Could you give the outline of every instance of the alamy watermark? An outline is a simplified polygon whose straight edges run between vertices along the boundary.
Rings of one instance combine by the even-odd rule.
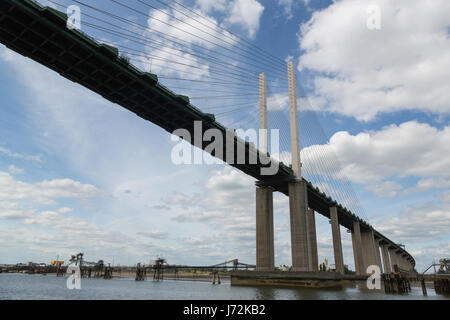
[[[79,266],[68,266],[67,269],[67,274],[69,274],[69,277],[67,278],[66,285],[69,290],[73,290],[75,289],[80,290],[81,288],[81,271]]]
[[[381,270],[379,266],[377,265],[369,265],[367,269],[367,274],[370,274],[366,282],[367,288],[370,290],[381,289]]]
[[[75,5],[70,5],[72,6],[67,7],[67,17],[68,15],[67,24],[67,28],[71,30],[75,29],[77,30],[81,30],[81,8]]]
[[[202,121],[194,121],[194,136],[192,137],[190,131],[181,128],[173,131],[171,141],[178,142],[173,148],[171,154],[172,162],[177,165],[186,164],[221,164],[226,161],[229,164],[262,164],[260,171],[261,175],[273,175],[277,174],[279,167],[279,162],[269,156],[271,155],[257,150],[258,140],[258,135],[260,142],[267,140],[268,134],[268,130],[264,129],[249,129],[244,131],[243,129],[233,130],[226,130],[225,140],[223,131],[214,128],[203,131],[202,125]],[[270,151],[274,154],[279,154],[279,129],[270,129]],[[207,153],[214,155],[210,157]],[[205,154],[202,149],[206,152]]]
[[[370,5],[367,7],[367,11],[368,17],[366,21],[366,25],[369,30],[381,30],[381,10],[380,6],[373,4],[374,5]]]

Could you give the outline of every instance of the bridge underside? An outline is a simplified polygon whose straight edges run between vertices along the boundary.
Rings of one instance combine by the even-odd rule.
[[[203,112],[190,104],[188,97],[178,95],[158,83],[158,77],[153,74],[141,72],[119,57],[117,49],[94,41],[79,31],[66,28],[67,15],[50,8],[41,6],[29,0],[1,0],[0,5],[0,42],[22,55],[30,58],[69,79],[99,94],[109,101],[116,103],[133,112],[140,117],[161,127],[170,133],[179,128],[184,128],[194,137],[194,120],[202,123],[201,136],[207,129],[216,129],[222,132],[223,142],[231,132],[215,121],[214,116]],[[237,159],[235,155],[231,165],[256,179],[258,186],[268,186],[288,196],[288,183],[295,180],[292,170],[281,162],[276,175],[270,176],[261,174],[261,168],[269,167],[270,163],[265,165],[260,162],[260,152],[246,142],[243,142],[247,160],[251,154],[257,154],[257,164],[237,164]],[[353,231],[354,222],[358,221],[362,230],[373,230],[370,225],[307,182],[308,207],[330,219],[330,207],[336,207],[339,224]],[[385,245],[410,259],[411,263],[415,264],[413,257],[401,247],[375,230],[373,235],[380,240],[380,244]],[[234,155],[241,142],[234,135]],[[203,142],[198,147],[205,149],[209,143]],[[223,154],[227,152],[225,144]]]

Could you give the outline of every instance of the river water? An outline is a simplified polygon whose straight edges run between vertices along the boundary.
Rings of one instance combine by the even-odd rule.
[[[36,299],[41,300],[60,299],[79,300],[77,299],[90,300],[114,299],[119,300],[135,300],[139,299],[148,300],[156,299],[163,300],[250,300],[259,299],[296,300],[311,299],[315,300],[356,299],[360,300],[371,299],[418,299],[423,300],[450,299],[448,296],[436,295],[433,289],[428,288],[428,296],[423,296],[421,288],[413,286],[411,293],[402,295],[386,295],[382,290],[368,290],[363,282],[353,287],[349,287],[339,290],[296,288],[254,287],[243,287],[231,286],[227,280],[220,285],[214,285],[210,282],[194,281],[167,280],[156,282],[150,279],[139,283],[132,278],[123,278],[110,280],[87,278],[81,279],[81,290],[68,290],[66,284],[67,278],[50,275],[0,274],[0,300],[21,300]]]

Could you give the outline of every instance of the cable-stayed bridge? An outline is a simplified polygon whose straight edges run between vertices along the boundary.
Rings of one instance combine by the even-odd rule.
[[[288,74],[272,67],[276,64],[286,67],[285,63],[247,41],[213,24],[206,24],[200,14],[173,0],[171,34],[164,34],[163,29],[155,27],[155,32],[162,33],[157,40],[148,41],[141,33],[132,34],[123,26],[127,24],[136,29],[147,27],[137,22],[78,0],[71,1],[88,9],[84,15],[91,16],[91,21],[82,23],[99,32],[123,38],[127,41],[162,50],[159,55],[152,55],[121,42],[115,47],[92,38],[79,30],[68,28],[66,14],[31,0],[2,0],[0,4],[0,42],[9,48],[57,72],[64,77],[81,85],[99,94],[111,102],[116,103],[171,133],[183,127],[193,138],[197,132],[196,122],[201,124],[200,135],[211,129],[219,130],[225,142],[231,136],[232,145],[223,145],[222,155],[229,154],[231,148],[232,157],[223,159],[232,166],[256,179],[256,222],[257,270],[268,271],[274,269],[273,226],[273,191],[281,192],[290,198],[291,239],[293,271],[318,271],[317,244],[315,229],[315,211],[331,220],[336,268],[338,272],[344,273],[344,266],[339,224],[352,232],[353,249],[357,274],[364,275],[369,265],[377,265],[386,272],[392,271],[394,264],[405,271],[415,267],[415,260],[404,248],[377,231],[366,221],[359,216],[358,210],[346,208],[342,201],[354,199],[350,197],[340,197],[339,192],[348,194],[348,189],[331,178],[334,172],[329,171],[327,179],[334,183],[328,194],[323,193],[316,187],[317,181],[309,182],[301,174],[297,116],[295,75],[293,63],[289,63]],[[238,107],[238,97],[248,98],[252,96],[267,109],[266,83],[279,83],[281,77],[286,77],[289,94],[291,116],[289,130],[296,143],[291,144],[293,156],[298,154],[298,159],[293,159],[292,166],[288,166],[268,154],[266,149],[258,150],[252,144],[237,137],[231,127],[245,123],[245,116],[225,126],[218,122],[217,117],[242,110],[225,109],[224,100],[231,99],[230,108]],[[205,92],[215,92],[218,96],[189,97],[177,94],[173,90],[203,91],[199,84],[207,85]],[[123,1],[109,0],[113,3],[138,15],[149,15],[145,11]],[[199,108],[191,104],[191,100],[219,101],[219,106]],[[256,163],[240,163],[238,158],[239,148],[243,148],[246,160],[256,154]],[[267,129],[267,110],[253,108],[247,114],[260,114]],[[262,169],[271,167],[275,162],[279,168],[274,175],[263,174]],[[132,61],[143,68],[150,67],[165,75],[160,76],[133,66]],[[149,10],[164,11],[150,5],[150,1],[135,0]],[[188,67],[197,67],[198,76],[191,70],[186,78],[179,76]],[[188,88],[176,87],[171,80],[189,82]],[[210,61],[211,69],[194,64],[202,59]],[[256,72],[259,67],[277,76],[271,78]],[[210,142],[201,140],[196,146],[206,151]],[[249,60],[249,55],[256,52],[260,59],[258,63]],[[255,79],[260,92],[251,93]],[[325,172],[326,165],[317,160],[316,165]],[[169,48],[165,47],[169,41],[179,43]],[[178,20],[185,22],[184,28],[174,22]],[[182,45],[187,39],[191,39],[190,46]],[[167,73],[172,67],[178,76]],[[204,37],[198,37],[198,29],[202,29]],[[164,23],[168,24],[167,20],[159,19],[159,26]],[[172,54],[169,61],[162,53]],[[121,21],[122,25],[112,23],[113,19]],[[191,19],[187,22],[182,16],[180,12]],[[187,32],[184,39],[178,36],[183,32]],[[48,1],[67,9],[56,1]],[[210,152],[218,157],[218,149]],[[222,89],[231,88],[226,95]],[[162,85],[161,81],[166,81],[171,85]],[[289,139],[282,134],[282,139]]]

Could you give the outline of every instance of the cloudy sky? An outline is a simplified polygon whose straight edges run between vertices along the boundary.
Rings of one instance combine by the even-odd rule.
[[[186,0],[181,3],[220,25],[210,24],[208,36],[196,37],[197,21],[155,1],[147,1],[153,8],[136,1],[137,11],[127,10],[108,0],[94,1],[99,7],[136,22],[129,28],[140,37],[148,37],[146,27],[183,40],[190,51],[179,56],[178,61],[189,61],[198,71],[191,75],[200,81],[214,74],[217,65],[198,59],[192,54],[197,45],[213,52],[229,52],[241,37],[281,59],[295,61],[297,69],[300,117],[320,128],[321,132],[303,140],[302,155],[311,174],[333,173],[335,180],[351,180],[367,220],[378,230],[407,249],[416,259],[419,272],[423,271],[432,261],[450,255],[450,54],[450,1],[374,0],[370,3],[380,9],[380,28],[372,28],[374,8],[355,0]],[[0,263],[46,262],[58,256],[67,260],[70,255],[83,251],[90,262],[101,259],[118,264],[133,264],[164,256],[170,263],[191,264],[212,264],[235,258],[248,263],[255,263],[255,189],[253,179],[225,165],[174,165],[170,159],[174,143],[169,133],[78,85],[0,45]],[[290,264],[290,246],[288,198],[275,193],[275,245],[276,264]],[[284,70],[267,65],[268,60],[255,54],[255,60],[277,85],[269,90],[269,124],[274,126],[287,107],[286,90],[280,75]],[[333,261],[330,224],[324,217],[316,214],[320,260]],[[184,67],[172,69],[157,59],[143,58],[132,62],[141,68],[166,77],[183,75]],[[254,102],[242,113],[226,111],[218,120],[228,124],[257,125]],[[82,31],[117,46],[123,51],[133,45],[98,29],[90,30],[82,21]],[[193,104],[213,114],[221,110],[221,104],[238,104],[238,100],[194,100]],[[196,96],[204,89],[182,83],[166,82],[174,91]],[[350,235],[342,228],[345,265],[354,266]],[[145,53],[154,57],[171,57],[171,47],[142,46]],[[234,54],[236,67],[252,66],[247,54],[239,58]],[[220,48],[212,34],[227,39],[227,44]],[[301,139],[308,134],[300,122]],[[212,88],[199,94],[214,96]],[[324,164],[317,168],[311,165],[320,161]],[[62,0],[66,6],[75,2]],[[93,13],[80,5],[82,11]],[[252,94],[257,99],[257,89]]]

